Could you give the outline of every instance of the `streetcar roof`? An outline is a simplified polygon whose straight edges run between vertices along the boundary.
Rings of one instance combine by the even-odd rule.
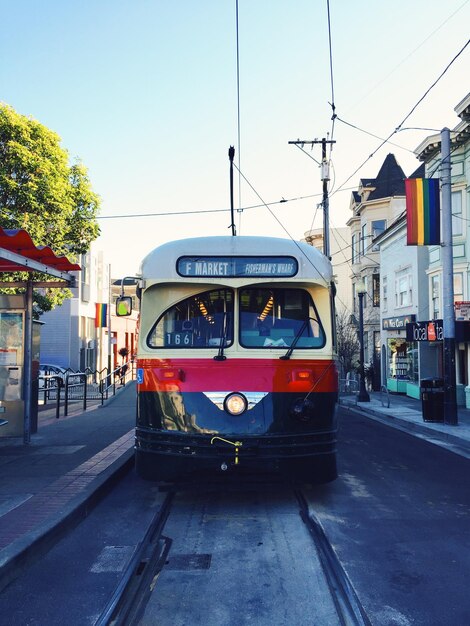
[[[294,257],[298,264],[298,270],[293,277],[294,280],[317,280],[328,283],[332,280],[332,272],[331,263],[319,250],[308,244],[288,239],[269,237],[247,236],[215,236],[184,239],[168,242],[154,249],[142,261],[140,272],[143,279],[182,279],[177,270],[178,260],[184,257],[192,257],[196,256],[207,257]],[[272,278],[283,279],[280,275]]]

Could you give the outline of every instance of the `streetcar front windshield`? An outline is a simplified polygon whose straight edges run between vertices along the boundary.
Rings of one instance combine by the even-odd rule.
[[[294,341],[296,348],[322,348],[325,344],[325,334],[310,294],[306,290],[294,288],[290,289],[280,288],[244,288],[239,291],[240,331],[240,344],[247,348],[283,348],[290,347]]]
[[[222,343],[225,347],[233,344],[233,312],[234,304],[233,289],[218,289],[197,294],[183,300],[166,310],[153,327],[148,336],[148,346],[154,348],[200,348],[219,347]]]

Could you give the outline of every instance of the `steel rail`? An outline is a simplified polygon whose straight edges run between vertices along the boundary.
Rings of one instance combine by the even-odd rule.
[[[320,561],[337,610],[338,616],[343,626],[371,626],[371,623],[344,569],[339,560],[320,523],[310,511],[305,495],[296,487],[294,492],[300,507],[299,513],[309,532],[312,537],[318,552]]]
[[[136,624],[152,590],[156,579],[164,564],[171,546],[171,539],[161,536],[170,512],[174,495],[173,491],[167,494],[162,505],[149,526],[144,537],[138,546],[109,602],[96,622],[94,626],[129,626]]]

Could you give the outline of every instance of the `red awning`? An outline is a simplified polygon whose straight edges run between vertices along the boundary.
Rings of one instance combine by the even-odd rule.
[[[28,259],[45,265],[57,271],[63,272],[80,271],[80,265],[70,262],[65,256],[56,256],[50,247],[46,246],[35,246],[28,232],[22,229],[14,230],[6,230],[0,227],[0,248],[25,257],[24,264],[10,259],[2,258],[0,249],[0,272],[27,271],[29,272],[38,271],[37,268],[28,267]]]

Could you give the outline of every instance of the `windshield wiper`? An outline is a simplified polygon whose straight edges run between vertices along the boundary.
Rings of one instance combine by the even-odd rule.
[[[294,338],[291,345],[285,355],[278,357],[282,360],[289,360],[296,346],[298,341],[311,320],[313,320],[314,319],[309,317],[305,320]]]
[[[221,361],[226,360],[226,356],[224,354],[224,350],[227,333],[228,324],[227,323],[227,317],[228,313],[224,311],[223,316],[223,330],[219,348],[218,352],[219,353],[212,358],[217,361]]]

